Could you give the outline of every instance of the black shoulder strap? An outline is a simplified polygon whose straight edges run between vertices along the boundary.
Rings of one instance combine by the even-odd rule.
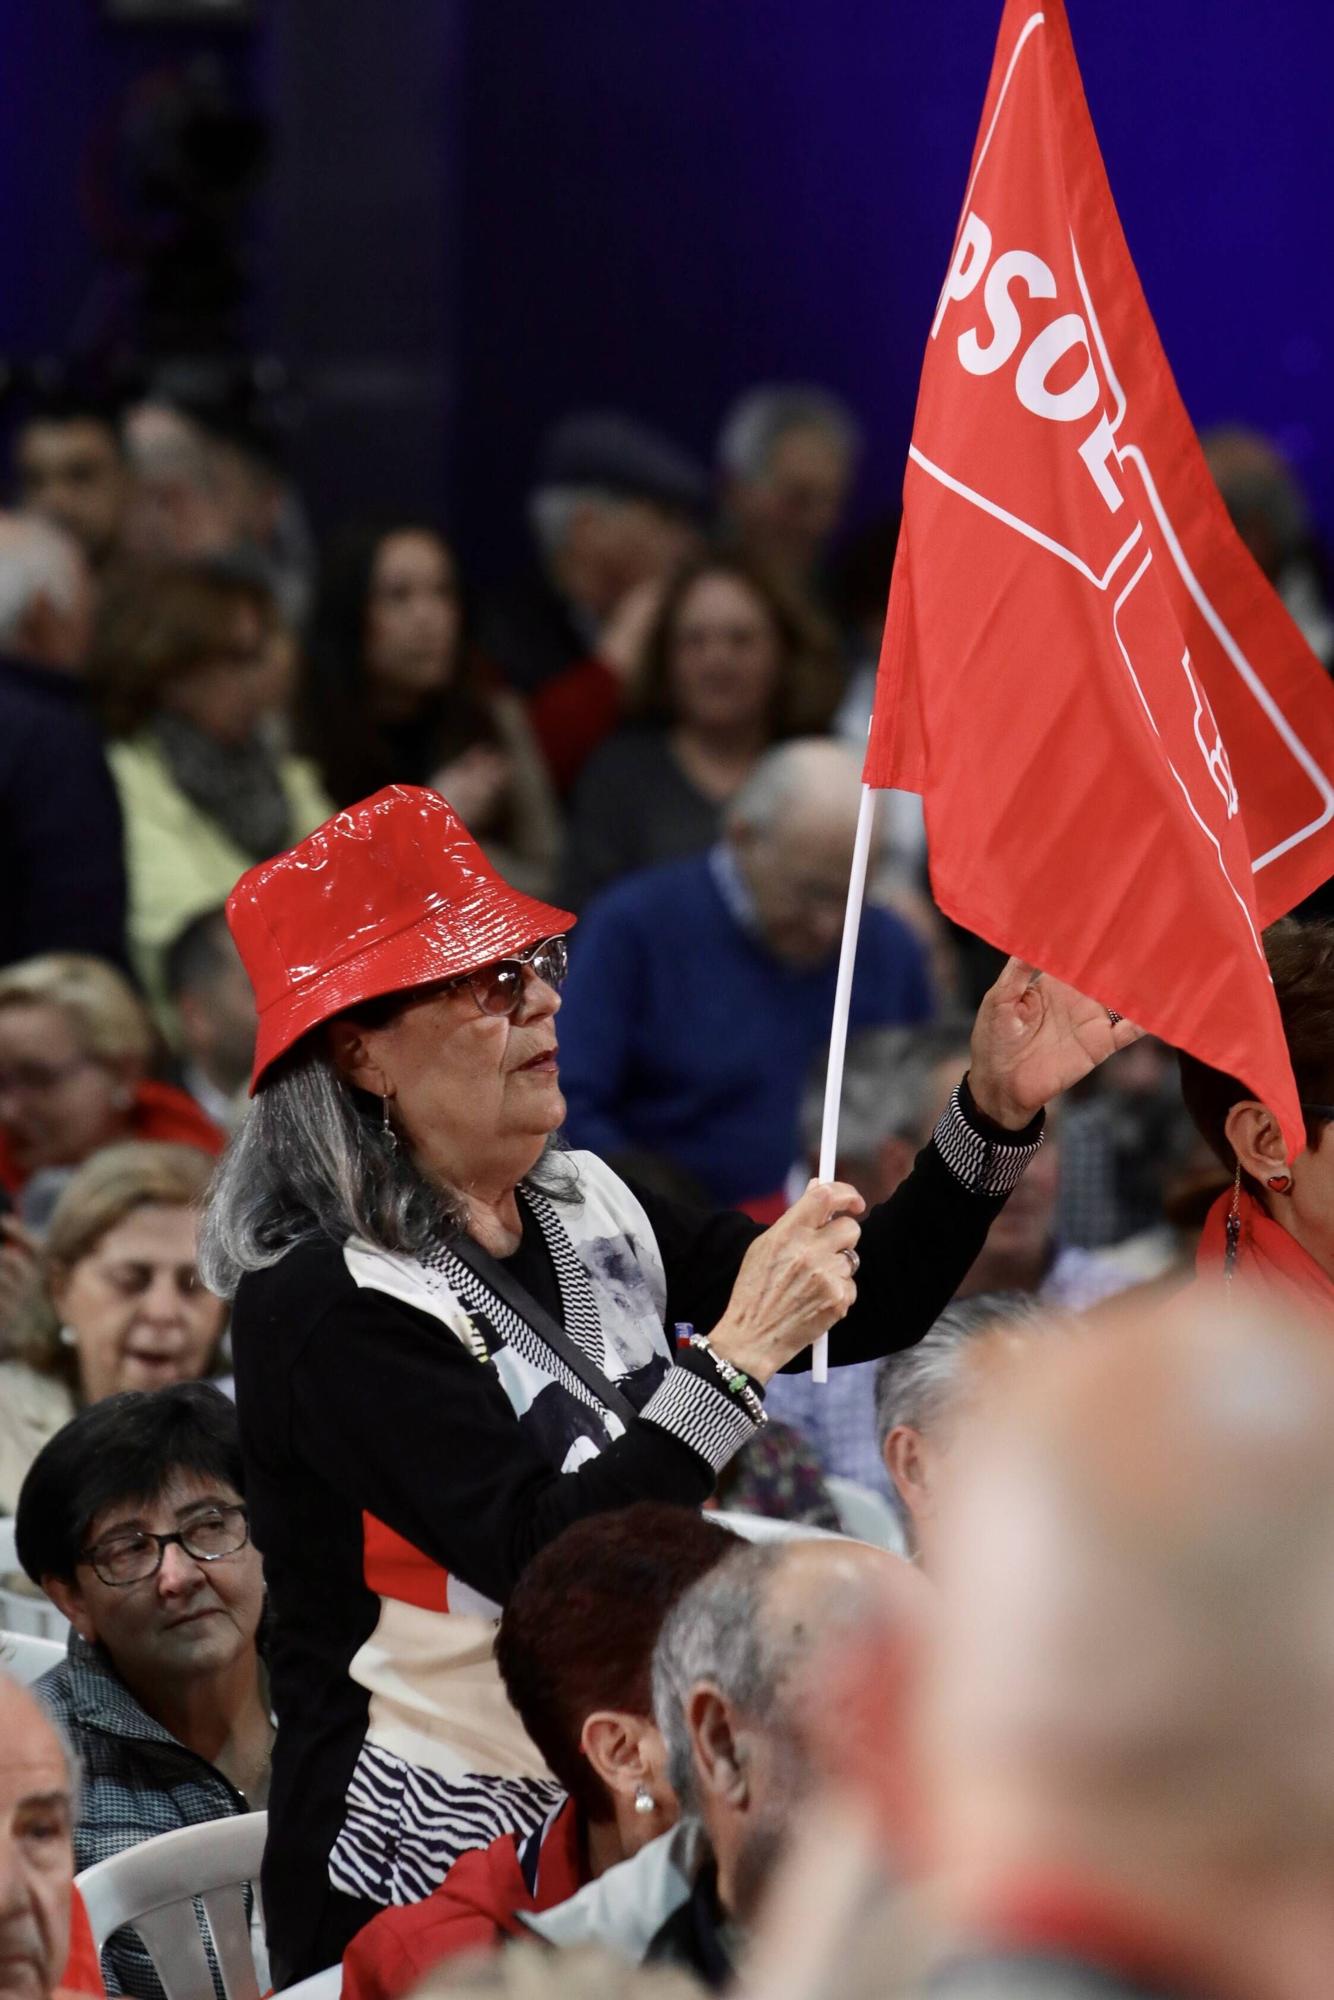
[[[449,1241],[449,1250],[471,1269],[478,1278],[536,1332],[605,1408],[612,1412],[628,1427],[640,1414],[538,1300],[516,1281],[505,1265],[469,1237],[461,1233]]]

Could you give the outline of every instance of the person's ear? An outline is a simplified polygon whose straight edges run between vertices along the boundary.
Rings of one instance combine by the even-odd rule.
[[[738,1809],[744,1809],[750,1796],[745,1750],[738,1737],[731,1705],[714,1684],[704,1681],[691,1688],[685,1702],[685,1719],[691,1741],[696,1780],[703,1792]]]
[[[1286,1150],[1278,1120],[1266,1105],[1257,1100],[1242,1100],[1232,1106],[1225,1121],[1224,1134],[1244,1172],[1263,1185],[1271,1178],[1289,1173]]]
[[[77,1583],[51,1575],[44,1575],[41,1580],[42,1588],[61,1614],[87,1643],[94,1643],[97,1635],[87,1602]]]
[[[887,1471],[904,1505],[915,1522],[930,1517],[934,1510],[926,1458],[925,1442],[918,1431],[906,1424],[892,1428],[885,1441],[883,1455]]]
[[[579,1748],[598,1778],[610,1792],[632,1800],[638,1789],[652,1779],[653,1767],[646,1748],[646,1733],[654,1727],[644,1719],[616,1711],[595,1711],[586,1718],[581,1732]]]
[[[368,1046],[365,1031],[354,1022],[344,1019],[334,1019],[327,1028],[327,1046],[335,1068],[344,1081],[379,1098],[394,1095],[392,1083],[381,1064]]]

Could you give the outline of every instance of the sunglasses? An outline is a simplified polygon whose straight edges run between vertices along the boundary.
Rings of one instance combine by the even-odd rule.
[[[568,972],[568,940],[563,934],[539,942],[522,954],[500,960],[446,982],[443,991],[467,985],[482,1014],[497,1016],[513,1015],[520,1004],[524,989],[524,973],[529,969],[542,982],[556,990],[562,987]]]

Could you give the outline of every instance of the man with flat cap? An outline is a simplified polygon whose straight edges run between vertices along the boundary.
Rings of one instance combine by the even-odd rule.
[[[516,691],[530,700],[534,725],[559,789],[568,790],[586,758],[619,719],[623,685],[654,613],[664,580],[695,544],[709,494],[705,469],[669,440],[625,414],[592,410],[561,419],[543,441],[528,506],[539,561],[534,569],[490,608],[482,620],[481,645]]]

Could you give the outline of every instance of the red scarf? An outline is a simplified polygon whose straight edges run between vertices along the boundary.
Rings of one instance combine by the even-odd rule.
[[[221,1154],[227,1137],[184,1090],[169,1084],[148,1080],[135,1084],[128,1131],[119,1136],[128,1139],[158,1141],[187,1145],[215,1156]],[[0,1133],[0,1188],[13,1197],[20,1193],[27,1177],[17,1163],[5,1134]]]
[[[1267,1213],[1261,1202],[1243,1189],[1239,1198],[1240,1232],[1234,1269],[1237,1277],[1276,1302],[1310,1315],[1313,1311],[1334,1320],[1334,1282],[1286,1230]],[[1226,1259],[1226,1227],[1234,1196],[1231,1189],[1218,1197],[1206,1219],[1197,1254],[1197,1272],[1212,1279],[1224,1271]]]
[[[975,1947],[1007,1954],[1053,1958],[1105,1973],[1118,1982],[1162,1996],[1212,1996],[1224,2000],[1216,1967],[1210,1967],[1185,1938],[1172,1935],[1159,1917],[1140,1911],[1121,1893],[1062,1869],[1001,1881],[979,1909],[969,1931]]]

